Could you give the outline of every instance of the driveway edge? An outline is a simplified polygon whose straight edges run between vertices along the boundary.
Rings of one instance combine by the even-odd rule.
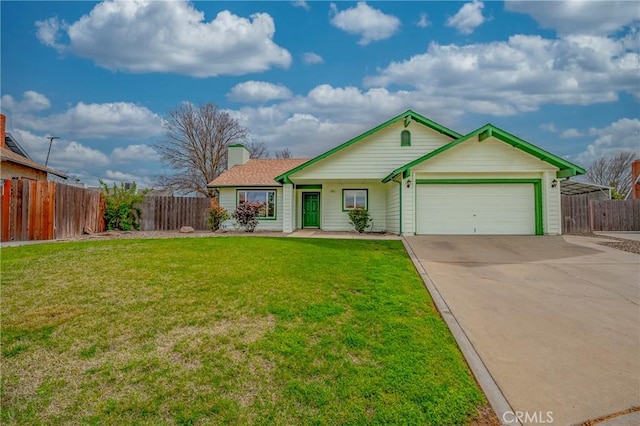
[[[477,352],[434,284],[420,261],[416,256],[413,250],[407,241],[403,236],[402,240],[405,248],[416,269],[423,281],[437,308],[454,337],[471,370],[497,416],[502,425],[522,425],[515,417],[513,410]],[[513,420],[509,422],[505,421],[506,418]]]

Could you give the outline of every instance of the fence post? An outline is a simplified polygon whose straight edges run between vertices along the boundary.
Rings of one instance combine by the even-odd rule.
[[[590,232],[593,233],[595,229],[594,228],[594,217],[593,204],[593,200],[588,200],[589,223]]]

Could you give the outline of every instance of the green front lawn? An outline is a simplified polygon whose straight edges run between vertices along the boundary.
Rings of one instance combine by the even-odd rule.
[[[2,249],[2,345],[1,424],[270,424],[466,424],[487,403],[399,241],[383,241],[226,237],[65,243],[26,246]]]

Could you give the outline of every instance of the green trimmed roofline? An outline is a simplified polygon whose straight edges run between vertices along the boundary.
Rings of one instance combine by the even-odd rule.
[[[557,178],[564,178],[583,174],[587,173],[584,169],[578,166],[503,130],[491,124],[486,124],[478,129],[467,134],[401,167],[394,170],[381,181],[387,183],[396,176],[401,173],[408,173],[412,167],[430,159],[476,136],[478,137],[478,141],[481,142],[491,137],[493,137],[541,160],[559,168],[556,174]]]
[[[295,173],[337,152],[342,150],[371,135],[403,119],[405,128],[411,120],[415,121],[438,132],[455,140],[461,138],[462,135],[423,116],[411,110],[408,110],[400,114],[362,134],[324,153],[319,155],[300,165],[276,177],[275,180],[280,183],[291,183],[290,176]]]

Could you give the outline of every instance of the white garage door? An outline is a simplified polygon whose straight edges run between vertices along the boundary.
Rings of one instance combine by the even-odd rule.
[[[525,235],[535,234],[535,208],[533,184],[421,184],[416,187],[416,233],[421,234],[454,234],[471,235],[475,234],[494,235],[498,234]]]

